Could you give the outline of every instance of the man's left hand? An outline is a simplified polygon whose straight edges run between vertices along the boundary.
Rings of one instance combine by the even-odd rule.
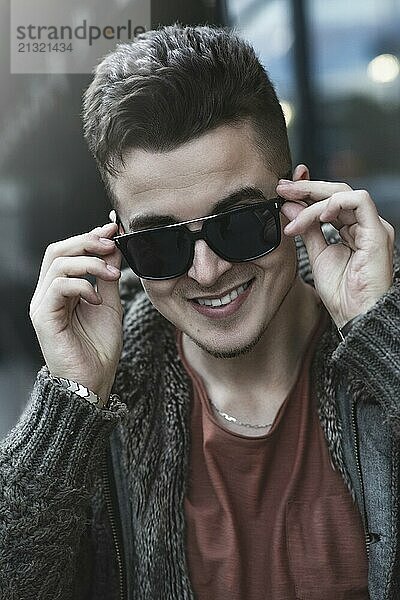
[[[394,228],[378,214],[376,207],[368,192],[361,190],[353,190],[348,184],[305,180],[292,181],[280,180],[276,192],[286,201],[281,210],[290,222],[284,229],[284,234],[289,236],[302,235],[309,257],[314,279],[315,289],[338,327],[342,326],[354,317],[367,311],[391,287],[393,280],[393,270]],[[331,223],[339,232],[343,243],[333,244],[327,243],[321,230],[321,223]]]

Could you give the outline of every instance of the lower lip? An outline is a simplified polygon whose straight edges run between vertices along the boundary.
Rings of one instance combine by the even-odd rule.
[[[214,308],[205,305],[201,305],[193,300],[191,303],[194,309],[201,314],[212,319],[221,319],[229,316],[235,313],[248,297],[252,288],[254,279],[244,292],[235,299],[228,304],[224,305]]]

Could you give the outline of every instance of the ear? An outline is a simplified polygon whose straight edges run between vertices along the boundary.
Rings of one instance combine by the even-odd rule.
[[[118,234],[123,234],[126,232],[125,231],[121,222],[118,218],[116,211],[113,209],[112,209],[109,214],[109,218],[111,222],[116,223],[118,222]]]
[[[310,180],[310,174],[308,169],[306,165],[302,164],[298,164],[300,165],[297,165],[293,172],[293,181],[308,180]]]

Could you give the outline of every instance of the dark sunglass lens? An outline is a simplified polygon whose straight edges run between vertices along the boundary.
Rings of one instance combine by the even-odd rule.
[[[208,236],[215,250],[220,251],[228,260],[237,261],[249,260],[266,253],[277,246],[279,242],[279,218],[264,207],[227,213],[209,223],[208,230]]]
[[[128,261],[134,271],[140,276],[144,278],[167,278],[177,276],[183,273],[187,270],[187,265],[190,255],[190,240],[183,229],[179,227],[171,227],[173,228],[160,229],[152,231],[145,231],[133,236],[127,241],[126,248],[128,256]]]

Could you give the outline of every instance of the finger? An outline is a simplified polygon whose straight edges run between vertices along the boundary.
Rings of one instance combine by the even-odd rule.
[[[356,251],[357,248],[355,242],[355,235],[354,231],[355,225],[350,225],[352,226],[345,225],[339,230],[339,234],[342,241],[342,242],[354,251]]]
[[[279,180],[276,190],[279,195],[288,200],[295,201],[303,201],[309,205],[331,197],[334,193],[352,191],[352,188],[348,184],[340,182],[330,182],[303,180],[293,181],[283,180]]]
[[[107,262],[109,266],[117,269],[119,274],[117,278],[109,279],[101,278],[97,278],[96,283],[96,288],[103,299],[103,303],[108,306],[116,307],[120,305],[119,282],[120,270],[122,258],[121,252],[115,246],[114,252],[107,256]]]
[[[102,300],[91,284],[87,280],[78,278],[72,278],[58,277],[52,281],[43,298],[41,303],[37,305],[35,309],[31,308],[30,315],[33,323],[38,327],[39,317],[40,313],[46,315],[46,321],[53,314],[65,308],[68,302],[72,298],[78,299],[82,298],[91,304],[97,305],[101,304]]]
[[[302,238],[306,247],[310,260],[312,266],[322,251],[325,250],[328,245],[321,230],[320,223],[316,222],[313,226],[309,227],[306,232],[302,236]],[[281,210],[290,220],[298,217],[305,208],[296,203],[287,202],[282,206]],[[290,223],[284,229],[284,235],[292,235],[289,227],[289,233],[288,230]]]
[[[36,291],[41,286],[50,267],[55,258],[62,256],[77,256],[98,254],[101,255],[106,255],[115,249],[115,243],[109,239],[116,233],[117,227],[115,223],[108,223],[102,227],[98,227],[89,232],[75,236],[50,244],[47,248],[42,263],[37,284]]]
[[[396,233],[394,228],[391,224],[381,217],[379,217],[380,220],[382,224],[386,230],[388,234],[389,238],[392,243],[394,243]]]
[[[292,208],[293,217],[291,221],[294,225],[287,229],[287,233],[296,235],[299,233],[298,228],[302,223],[298,217],[303,210],[307,209],[306,215],[308,224],[311,225],[311,218],[313,218],[315,222],[320,222],[320,214],[327,205],[329,200],[320,200],[316,205],[308,206],[302,201],[296,202],[285,202],[281,210],[288,205],[302,207],[295,212]],[[353,224],[355,221],[354,211],[348,211],[349,215],[342,215],[347,224]],[[343,224],[337,220],[332,220],[331,223],[337,229],[343,228]],[[311,211],[312,206],[318,206],[312,210]]]
[[[321,217],[319,220],[323,222],[328,222],[339,231],[345,226],[351,227],[352,226],[357,226],[357,221],[356,216],[353,209],[345,209],[343,208],[340,212],[340,218],[335,218],[334,213],[330,216],[326,212],[329,208],[330,202],[330,198],[320,202],[324,202],[326,207],[325,212],[321,212]],[[326,214],[327,220],[323,219]],[[322,210],[322,203],[321,208]]]
[[[329,222],[339,229],[345,225],[357,224],[363,228],[372,230],[383,229],[375,205],[367,192],[359,191],[354,191],[350,192],[340,192],[336,193],[328,199],[319,202],[308,207],[302,211],[294,221],[292,221],[288,227],[291,234],[299,234],[303,232],[316,221]]]
[[[301,203],[286,201],[281,208],[281,212],[290,222],[296,218],[307,206],[305,203]]]
[[[355,223],[351,225],[345,225],[340,228],[339,232],[340,236],[345,243],[355,252],[357,248],[355,241],[355,236],[356,238],[358,224]],[[392,225],[386,221],[382,217],[378,217],[383,226],[386,231],[390,245],[394,245],[395,235],[395,231]]]
[[[91,256],[79,256],[74,257],[66,256],[61,256],[54,259],[36,295],[32,300],[32,306],[39,304],[53,280],[59,277],[83,277],[91,275],[109,280],[114,280],[120,278],[120,271],[114,267],[111,263],[109,254],[106,260]]]

